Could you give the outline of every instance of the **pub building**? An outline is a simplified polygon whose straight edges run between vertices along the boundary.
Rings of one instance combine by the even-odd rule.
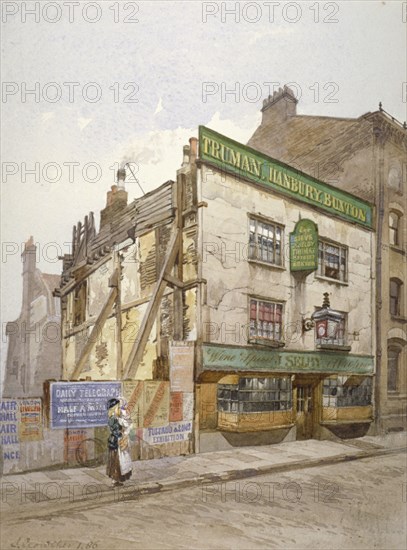
[[[371,429],[373,414],[372,396],[374,371],[374,339],[373,270],[374,254],[373,209],[369,203],[204,127],[200,127],[197,181],[199,279],[203,281],[197,306],[200,331],[197,336],[196,381],[196,408],[198,416],[200,451],[239,445],[261,444],[300,439],[348,438],[364,435]]]
[[[100,405],[85,396],[97,394],[99,386],[126,396],[134,423],[133,460],[298,439],[352,437],[367,433],[372,423],[372,391],[374,371],[374,323],[372,265],[374,253],[373,210],[371,204],[202,126],[198,136],[183,148],[183,160],[175,181],[170,180],[148,194],[128,203],[125,187],[126,169],[118,171],[118,184],[109,191],[97,231],[92,212],[73,228],[72,253],[64,256],[61,284],[54,294],[61,299],[62,331],[62,380],[50,384],[48,402],[51,429],[67,429],[67,441],[82,429],[82,440],[104,439],[103,422],[91,418]],[[71,391],[77,400],[65,409]]]

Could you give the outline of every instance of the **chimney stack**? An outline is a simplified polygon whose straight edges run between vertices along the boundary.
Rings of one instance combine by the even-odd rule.
[[[128,195],[124,185],[126,174],[124,168],[118,169],[117,175],[118,185],[111,186],[111,190],[107,192],[106,207],[101,211],[100,224],[100,229],[102,229],[105,225],[109,223],[127,206]]]
[[[30,238],[25,242],[24,249],[21,255],[23,263],[23,306],[24,318],[25,320],[29,319],[31,302],[35,280],[34,276],[36,269],[36,246],[31,235]]]
[[[24,249],[22,253],[23,269],[23,273],[34,273],[36,266],[36,246],[34,243],[33,236],[29,236],[31,237],[25,242]]]
[[[261,110],[263,114],[261,125],[266,125],[278,123],[286,121],[289,117],[296,116],[296,106],[298,102],[292,89],[285,85],[284,88],[280,88],[267,98],[263,100],[263,106]]]

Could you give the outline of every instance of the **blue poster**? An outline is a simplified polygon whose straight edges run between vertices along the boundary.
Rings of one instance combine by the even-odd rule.
[[[121,382],[59,382],[51,383],[50,394],[50,416],[52,429],[94,427],[107,425],[107,401],[114,397],[119,397],[121,394]]]

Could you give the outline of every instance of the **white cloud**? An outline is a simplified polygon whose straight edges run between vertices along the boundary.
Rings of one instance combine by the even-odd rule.
[[[220,112],[216,112],[206,125],[210,128],[224,135],[244,144],[247,142],[259,124],[261,116],[259,111],[256,116],[253,112],[249,117],[241,119],[237,122],[230,119],[222,119]]]
[[[252,32],[249,40],[249,44],[252,45],[256,44],[259,41],[265,39],[271,39],[277,36],[287,36],[293,34],[295,30],[293,26],[289,27],[285,27],[279,26],[281,27],[274,27],[270,29],[263,31]]]
[[[189,144],[189,137],[198,137],[198,129],[178,127],[172,130],[158,130],[150,131],[142,137],[136,137],[122,144],[113,151],[111,157],[102,163],[106,166],[112,165],[117,159],[122,159],[121,163],[130,162],[137,178],[145,192],[150,191],[170,179],[175,180],[177,170],[182,165],[183,146]],[[259,116],[252,116],[245,119],[240,119],[238,123],[229,119],[222,119],[220,113],[216,112],[205,125],[216,131],[243,143],[246,143],[259,123]],[[131,197],[139,196],[141,191],[129,174],[126,186]]]
[[[55,117],[55,113],[53,112],[46,112],[41,114],[41,121],[44,123],[51,119]]]
[[[160,98],[155,111],[154,114],[155,115],[161,112],[162,110],[163,112],[163,104],[161,96]]]
[[[79,127],[81,131],[92,121],[92,118],[87,118],[79,117],[77,122],[78,126]]]

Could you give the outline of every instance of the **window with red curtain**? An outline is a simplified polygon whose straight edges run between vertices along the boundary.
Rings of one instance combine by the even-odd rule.
[[[250,302],[250,336],[252,337],[263,338],[271,340],[280,340],[282,332],[281,328],[282,322],[282,304],[252,299]]]

